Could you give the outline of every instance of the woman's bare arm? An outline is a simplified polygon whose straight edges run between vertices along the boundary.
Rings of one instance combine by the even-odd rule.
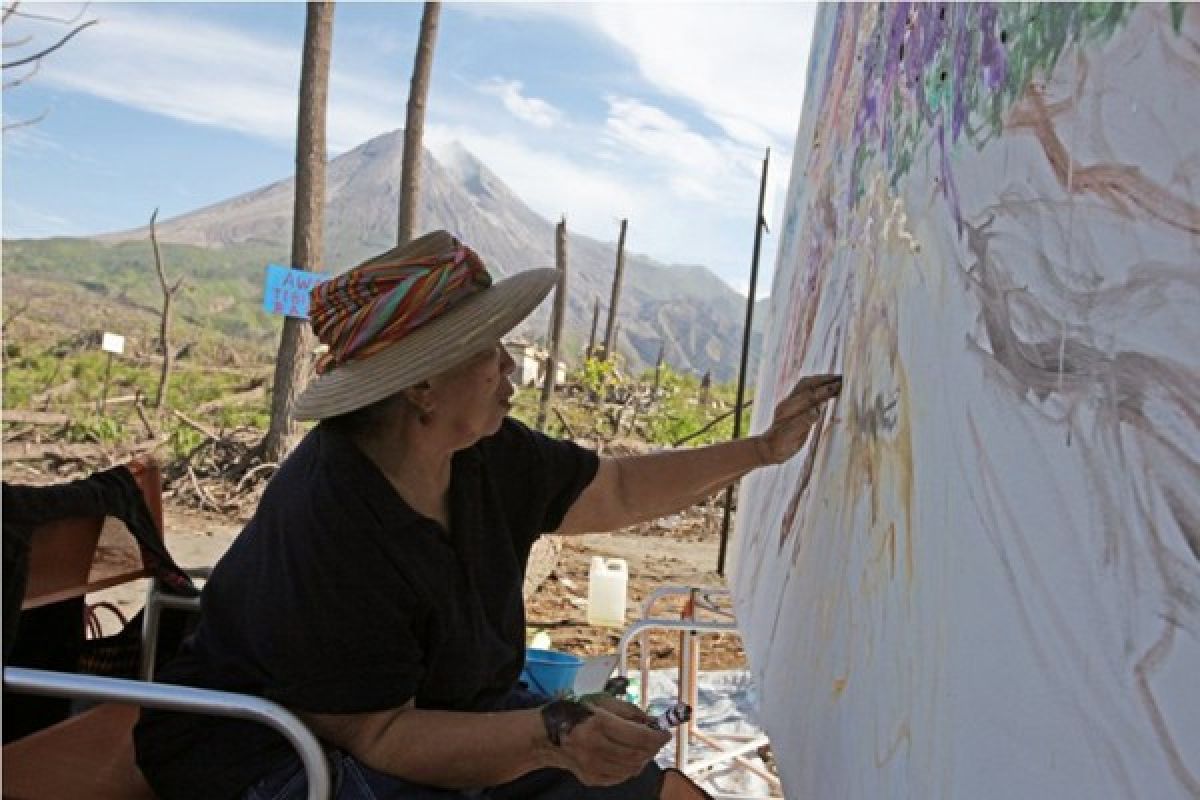
[[[670,450],[644,455],[602,459],[597,475],[568,512],[556,533],[566,534],[613,530],[683,509],[758,467],[783,462],[796,453],[805,442],[814,423],[819,419],[822,406],[841,391],[841,377],[834,374],[805,377],[776,408],[771,426],[760,435],[705,447]]]
[[[549,742],[539,709],[484,713],[423,710],[410,705],[402,708],[364,714],[299,714],[321,739],[339,747],[373,769],[424,785],[454,789],[500,785],[544,766],[570,770],[584,785],[612,785],[637,775],[669,739],[667,735],[598,708],[567,735],[559,747]]]

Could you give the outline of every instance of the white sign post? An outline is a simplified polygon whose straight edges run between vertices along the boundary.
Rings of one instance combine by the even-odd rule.
[[[105,413],[107,393],[108,393],[112,362],[114,354],[123,354],[125,342],[125,337],[120,334],[104,332],[102,338],[101,349],[107,353],[107,357],[102,391],[97,410],[100,415]]]

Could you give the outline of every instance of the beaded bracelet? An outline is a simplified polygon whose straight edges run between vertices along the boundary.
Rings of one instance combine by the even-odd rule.
[[[541,713],[548,739],[554,746],[561,746],[563,738],[569,734],[575,727],[593,715],[592,711],[583,704],[575,700],[557,699],[541,707]]]

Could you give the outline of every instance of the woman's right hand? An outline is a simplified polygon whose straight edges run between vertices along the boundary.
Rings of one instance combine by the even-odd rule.
[[[584,785],[601,786],[618,784],[637,776],[671,738],[670,734],[650,727],[644,723],[645,714],[635,706],[622,705],[633,710],[621,715],[607,709],[610,705],[590,704],[593,714],[570,730],[563,738],[560,746],[548,748],[554,753],[555,766],[568,770]]]

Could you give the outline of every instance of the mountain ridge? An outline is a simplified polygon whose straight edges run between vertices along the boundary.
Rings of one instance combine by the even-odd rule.
[[[644,255],[627,251],[618,318],[621,327],[616,349],[626,356],[631,371],[654,364],[660,344],[665,344],[665,360],[677,369],[702,374],[708,370],[721,382],[735,378],[740,351],[745,299],[703,265],[666,265]],[[458,144],[444,164],[424,151],[417,229],[445,228],[455,232],[481,253],[494,273],[502,276],[527,267],[554,265],[554,224],[533,211],[479,159]],[[326,169],[325,264],[338,264],[343,270],[394,245],[404,133],[399,130],[377,136],[330,161]],[[233,197],[156,223],[158,241],[219,251],[240,251],[243,245],[285,264],[290,248],[294,177],[287,177]],[[602,338],[615,261],[615,244],[570,232],[568,219],[568,293],[565,335],[568,358],[576,361],[588,339],[594,299],[600,300],[601,314],[598,336]],[[110,246],[148,238],[148,226],[85,238]],[[517,332],[534,339],[547,331],[550,302],[546,302]],[[752,341],[752,365],[757,361],[758,335]]]

